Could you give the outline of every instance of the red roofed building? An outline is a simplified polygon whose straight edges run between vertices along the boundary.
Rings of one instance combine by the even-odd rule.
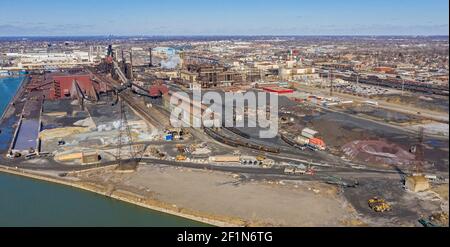
[[[101,82],[94,82],[89,75],[81,74],[83,75],[56,75],[52,77],[53,84],[49,91],[49,99],[55,99],[72,98],[76,97],[77,91],[82,93],[88,98],[94,99],[98,99],[98,93],[106,92],[107,88],[106,84]]]
[[[152,97],[159,97],[163,95],[168,93],[169,92],[168,88],[164,85],[152,85],[149,89],[149,95]]]
[[[374,68],[374,71],[383,73],[390,74],[395,73],[395,69],[390,67],[378,67]]]

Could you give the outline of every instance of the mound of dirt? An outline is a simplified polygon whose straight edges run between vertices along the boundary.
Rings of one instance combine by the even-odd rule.
[[[395,164],[410,164],[415,159],[415,155],[412,154],[395,144],[391,143],[381,140],[358,140],[345,144],[342,148],[342,150],[346,156],[350,159],[370,163]]]

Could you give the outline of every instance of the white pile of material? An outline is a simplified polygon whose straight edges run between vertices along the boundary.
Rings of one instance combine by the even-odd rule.
[[[211,153],[211,150],[205,147],[203,148],[196,148],[195,151],[192,152],[192,154],[196,155],[207,154]]]
[[[90,129],[95,129],[96,127],[95,123],[91,117],[84,119],[78,121],[74,123],[74,126],[87,127]]]

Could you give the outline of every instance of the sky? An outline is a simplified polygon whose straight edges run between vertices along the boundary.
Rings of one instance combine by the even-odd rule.
[[[0,36],[52,36],[71,35],[75,36],[94,35],[449,35],[449,0],[274,0],[146,0],[14,0],[0,0]]]

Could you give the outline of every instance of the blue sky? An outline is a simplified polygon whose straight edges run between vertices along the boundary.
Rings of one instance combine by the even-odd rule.
[[[183,0],[161,0],[157,1],[141,0],[34,0],[0,0],[0,36],[41,35],[208,35],[366,35],[448,35],[449,22],[449,0],[295,0]]]

